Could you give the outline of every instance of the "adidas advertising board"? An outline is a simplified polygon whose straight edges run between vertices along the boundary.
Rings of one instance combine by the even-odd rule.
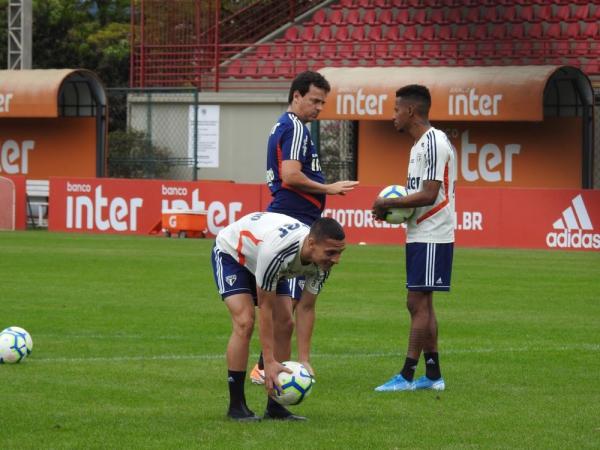
[[[549,248],[571,248],[600,249],[600,233],[594,233],[594,229],[581,194],[573,198],[570,205],[562,212],[561,217],[554,222],[552,226],[555,231],[548,233],[546,237],[546,242]]]
[[[51,206],[49,210],[49,227],[50,231],[137,234],[147,235],[161,219],[161,211],[165,209],[199,209],[207,211],[208,238],[213,237],[223,227],[250,212],[265,210],[271,198],[266,185],[203,181],[197,182],[79,178],[50,178]],[[557,250],[600,251],[600,190],[456,187],[455,235],[456,245],[463,247],[534,248]],[[374,220],[371,214],[371,206],[382,186],[360,186],[349,195],[328,197],[324,216],[334,218],[344,226],[348,243],[385,244],[404,245],[406,234],[405,224],[394,225]]]

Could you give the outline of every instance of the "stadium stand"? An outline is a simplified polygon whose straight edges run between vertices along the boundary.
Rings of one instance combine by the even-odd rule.
[[[144,42],[134,32],[134,50],[132,54],[132,86],[170,85],[201,84],[201,88],[211,90],[219,82],[225,87],[228,79],[291,79],[298,67],[407,65],[554,64],[569,63],[584,69],[589,75],[600,76],[597,62],[600,58],[600,48],[597,41],[600,18],[600,0],[585,1],[517,0],[342,0],[318,3],[306,0],[292,3],[301,5],[291,18],[288,10],[276,18],[271,18],[263,30],[254,25],[247,30],[233,30],[241,12],[222,18],[221,23],[228,33],[220,33],[212,23],[202,25],[205,43],[168,43],[152,45]],[[275,7],[285,3],[271,0],[266,2],[246,1],[243,10],[245,23],[266,22],[266,15],[274,16]],[[265,9],[264,3],[271,3],[271,9]],[[160,0],[145,0],[151,4]],[[254,22],[247,17],[254,15]]]

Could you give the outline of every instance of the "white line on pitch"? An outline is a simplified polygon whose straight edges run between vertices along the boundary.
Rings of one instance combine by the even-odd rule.
[[[107,363],[114,362],[153,361],[174,361],[197,360],[216,360],[225,358],[225,354],[174,355],[121,356],[105,357],[73,358],[66,358],[62,357],[54,358],[37,358],[33,357],[31,362],[51,363],[105,362]],[[405,356],[403,352],[375,352],[371,353],[314,353],[313,358],[341,359],[358,358],[402,357]],[[526,347],[517,348],[507,347],[502,349],[496,348],[464,349],[449,349],[443,352],[443,354],[471,354],[500,353],[526,353],[533,349]],[[582,344],[577,345],[553,347],[536,347],[535,350],[539,352],[561,352],[579,350],[591,351],[596,352],[600,351],[600,345]]]

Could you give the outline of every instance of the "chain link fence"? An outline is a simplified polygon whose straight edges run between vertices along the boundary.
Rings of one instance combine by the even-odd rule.
[[[109,108],[109,136],[108,176],[118,178],[142,178],[188,180],[196,180],[198,172],[197,166],[198,144],[197,128],[198,118],[197,110],[198,102],[198,94],[196,89],[114,89],[107,89]]]
[[[357,141],[357,133],[358,123],[354,121],[330,120],[321,120],[318,124],[319,130],[318,134],[312,132],[313,136],[319,135],[319,156],[323,172],[326,178],[327,182],[333,182],[341,180],[357,180],[357,161],[356,156],[358,144]]]
[[[594,137],[593,178],[593,189],[600,189],[600,89],[596,89],[594,93],[594,99],[595,97],[594,106]]]

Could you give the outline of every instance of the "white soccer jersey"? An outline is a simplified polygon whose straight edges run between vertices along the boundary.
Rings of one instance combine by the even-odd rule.
[[[456,157],[454,148],[443,131],[431,127],[411,148],[406,187],[409,194],[422,190],[423,182],[429,180],[441,181],[439,193],[433,205],[416,208],[415,212],[407,223],[407,242],[446,243],[454,242],[455,205],[454,200],[456,177]]]
[[[278,281],[282,278],[292,278],[298,276],[306,276],[305,289],[314,294],[319,292],[328,273],[312,263],[303,266],[300,259],[300,250],[309,232],[309,227],[297,220],[282,214],[266,212],[248,214],[219,232],[216,239],[216,247],[231,256],[248,269],[255,276],[257,284],[261,289],[268,291],[274,291]]]

